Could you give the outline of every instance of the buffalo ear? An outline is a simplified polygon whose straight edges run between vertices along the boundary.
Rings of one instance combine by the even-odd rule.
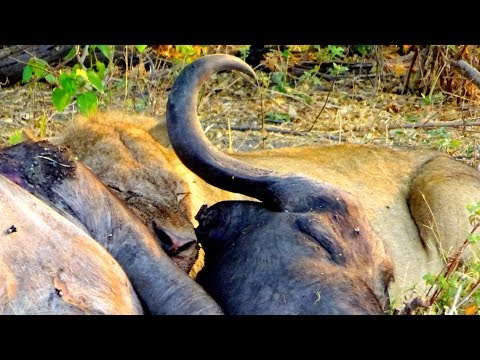
[[[329,255],[331,260],[337,264],[344,265],[346,261],[346,257],[345,250],[342,245],[335,237],[335,234],[331,233],[326,227],[322,226],[322,223],[312,216],[306,215],[297,218],[295,222],[298,229],[322,247]]]

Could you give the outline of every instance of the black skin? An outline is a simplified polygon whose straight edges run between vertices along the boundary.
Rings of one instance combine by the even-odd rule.
[[[225,190],[240,193],[258,199],[262,203],[242,202],[221,202],[208,209],[202,209],[196,217],[200,224],[196,235],[205,249],[205,267],[197,279],[222,307],[227,314],[383,314],[389,299],[387,289],[392,277],[391,264],[381,242],[371,228],[358,202],[350,195],[328,184],[297,174],[287,174],[265,169],[256,168],[229,157],[211,145],[202,130],[196,113],[198,92],[203,83],[215,72],[235,69],[255,78],[253,70],[240,59],[227,55],[210,55],[197,60],[186,67],[177,78],[171,90],[167,105],[167,128],[172,147],[182,162],[192,171],[209,183]]]
[[[388,300],[387,286],[392,276],[387,267],[369,276],[368,272],[371,265],[367,256],[359,256],[353,252],[363,240],[361,233],[354,231],[343,235],[344,242],[335,240],[335,232],[342,228],[343,216],[338,216],[339,221],[330,228],[324,227],[325,219],[318,213],[298,213],[272,212],[255,202],[225,201],[199,212],[198,218],[200,225],[196,230],[198,238],[205,251],[205,266],[198,275],[197,280],[221,306],[226,314],[237,315],[253,314],[258,315],[271,314],[280,315],[384,314]]]

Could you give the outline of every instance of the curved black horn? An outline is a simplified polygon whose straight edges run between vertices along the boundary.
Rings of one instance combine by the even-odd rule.
[[[334,193],[324,191],[328,185],[315,183],[312,187],[312,180],[301,176],[281,174],[277,172],[253,167],[245,164],[226,155],[217,149],[209,142],[204,133],[197,116],[197,100],[199,89],[210,76],[217,72],[227,70],[237,70],[255,78],[255,74],[250,66],[238,58],[230,55],[222,54],[205,56],[193,62],[183,69],[177,78],[170,92],[167,104],[167,130],[173,148],[180,160],[192,171],[209,183],[215,186],[231,192],[241,193],[257,199],[274,210],[288,210],[309,207],[312,200],[311,195],[318,199],[319,191],[322,196],[321,202],[329,201],[335,201]],[[298,198],[299,193],[303,199],[299,207]]]

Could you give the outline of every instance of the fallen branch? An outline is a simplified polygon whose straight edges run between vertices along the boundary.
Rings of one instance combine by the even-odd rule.
[[[267,127],[262,130],[269,132],[285,134],[290,135],[301,136],[305,136],[313,134],[308,131],[302,131],[285,129],[281,129],[273,127]],[[242,131],[262,131],[261,126],[249,125],[248,126],[244,125],[231,125],[229,130]],[[330,140],[341,141],[345,141],[341,140],[339,136],[328,134],[318,134],[319,137],[325,138]],[[224,126],[213,124],[208,127],[208,128],[228,130]]]
[[[452,121],[433,122],[413,123],[403,124],[396,127],[389,127],[389,130],[395,130],[407,128],[413,128],[411,129],[420,128],[428,128],[451,127],[463,127],[476,126],[480,126],[480,121],[475,121],[467,122],[463,120],[454,120]],[[475,118],[475,120],[480,119],[480,118]]]
[[[463,60],[451,60],[451,62],[458,71],[464,76],[468,79],[472,81],[479,89],[480,87],[480,72],[472,66]]]

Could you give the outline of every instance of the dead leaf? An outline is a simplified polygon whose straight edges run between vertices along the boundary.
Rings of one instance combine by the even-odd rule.
[[[386,111],[388,111],[392,113],[398,113],[400,109],[400,106],[398,104],[391,102],[393,103],[388,103],[386,107]]]
[[[477,305],[473,304],[473,305],[468,306],[465,312],[465,315],[474,315],[478,308]]]

